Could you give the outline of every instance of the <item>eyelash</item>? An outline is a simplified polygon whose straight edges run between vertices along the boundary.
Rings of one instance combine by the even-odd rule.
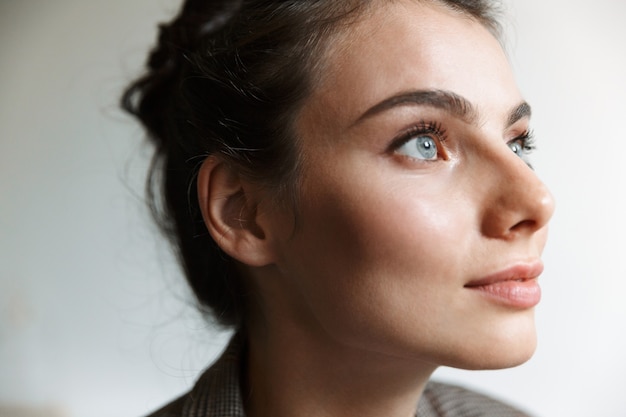
[[[523,151],[528,154],[536,149],[536,142],[533,130],[527,130],[522,134],[514,138],[510,141],[508,143],[520,142],[522,146]]]
[[[532,164],[529,162],[528,157],[536,148],[536,143],[533,131],[531,130],[527,130],[522,134],[511,140],[507,142],[507,144],[511,150],[517,154],[532,170],[533,168]],[[515,152],[511,145],[516,144],[520,147],[520,153]]]
[[[421,135],[431,135],[439,144],[446,141],[447,138],[446,131],[439,122],[434,122],[420,121],[420,122],[401,133],[397,138],[393,140],[390,148],[391,152],[396,150],[409,141],[414,138]]]

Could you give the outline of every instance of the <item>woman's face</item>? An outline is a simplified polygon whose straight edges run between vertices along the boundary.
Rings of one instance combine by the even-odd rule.
[[[377,354],[463,368],[496,368],[516,365],[528,359],[536,347],[533,308],[539,297],[536,278],[541,272],[540,258],[546,239],[547,223],[553,212],[553,198],[525,160],[530,111],[519,92],[505,56],[498,42],[482,25],[438,6],[412,1],[396,1],[379,7],[347,32],[328,54],[326,72],[303,108],[295,125],[303,154],[301,190],[295,230],[286,231],[277,246],[280,290],[284,296],[268,299],[268,304],[289,300],[276,308],[318,339]]]

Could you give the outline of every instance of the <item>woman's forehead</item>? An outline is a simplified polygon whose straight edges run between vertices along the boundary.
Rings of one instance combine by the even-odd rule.
[[[485,107],[484,111],[491,111],[490,107],[509,109],[522,101],[507,59],[497,39],[480,23],[462,14],[450,10],[435,3],[407,0],[392,2],[372,8],[338,38],[325,57],[324,72],[314,90],[309,104],[320,107],[316,112],[321,116],[327,108],[329,115],[335,122],[349,123],[356,120],[372,106],[402,92],[417,90],[446,90],[463,97],[478,108]]]

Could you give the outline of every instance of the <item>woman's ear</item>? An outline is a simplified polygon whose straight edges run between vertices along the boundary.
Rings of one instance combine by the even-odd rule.
[[[268,234],[259,220],[258,201],[259,196],[254,187],[244,181],[235,169],[219,157],[209,156],[204,161],[199,171],[197,180],[199,204],[205,224],[212,237],[222,250],[233,258],[247,265],[254,266],[264,266],[274,262],[272,247]]]

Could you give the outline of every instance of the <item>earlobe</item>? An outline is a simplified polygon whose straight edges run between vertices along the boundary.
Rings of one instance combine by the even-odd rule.
[[[237,171],[219,157],[209,156],[204,161],[198,173],[197,185],[199,203],[205,225],[215,241],[222,250],[234,259],[251,266],[264,266],[273,262],[271,247],[267,234],[258,221],[258,202],[251,186],[243,180]]]

